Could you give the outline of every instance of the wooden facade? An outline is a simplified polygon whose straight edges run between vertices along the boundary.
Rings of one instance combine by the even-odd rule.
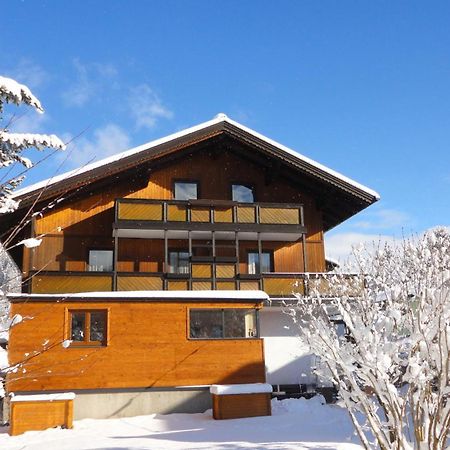
[[[328,291],[326,279],[310,277],[325,272],[324,232],[377,200],[377,194],[305,158],[297,157],[279,145],[227,119],[219,117],[203,127],[197,127],[111,161],[85,168],[61,181],[51,182],[43,190],[37,188],[19,196],[20,209],[1,224],[1,232],[6,236],[8,227],[20,221],[19,214],[34,205],[39,212],[15,239],[16,243],[25,238],[38,236],[43,242],[36,248],[13,247],[12,255],[23,272],[25,294],[12,301],[11,314],[25,318],[10,331],[9,360],[11,365],[19,363],[22,371],[8,374],[7,391],[18,392],[148,389],[217,384],[265,382],[265,370],[263,341],[254,330],[245,338],[190,339],[189,334],[189,313],[193,308],[224,309],[231,308],[260,309],[263,301],[243,296],[239,301],[227,291],[247,291],[264,290],[272,300],[306,293],[310,286]],[[70,315],[77,310],[91,316],[100,311],[107,316],[106,338],[102,345],[61,345],[69,340]],[[196,183],[198,198],[194,200],[175,200],[174,189],[176,181]],[[112,254],[112,264],[106,269],[89,267],[89,252],[104,250]],[[254,200],[240,203],[232,201],[232,185],[251,188]],[[179,272],[169,266],[169,254],[177,251],[188,256],[188,265]],[[258,257],[260,268],[263,254],[270,259],[270,266],[260,270],[249,260]],[[209,291],[198,301],[179,292],[188,291]],[[125,291],[146,291],[147,298],[134,298]],[[157,291],[161,298],[151,300],[149,291]],[[67,295],[78,292],[87,294],[79,297]],[[94,292],[112,293],[95,297]],[[260,405],[267,410],[267,398]],[[170,301],[163,294],[173,293]]]
[[[88,272],[88,255],[90,249],[114,249],[113,227],[120,212],[120,218],[162,218],[163,212],[161,205],[149,203],[129,204],[125,203],[118,210],[117,199],[151,201],[173,200],[173,188],[175,180],[192,180],[198,182],[200,199],[228,202],[214,211],[214,220],[234,229],[231,201],[231,184],[236,183],[252,187],[256,204],[271,204],[279,207],[260,207],[259,216],[261,227],[272,222],[272,232],[289,223],[303,225],[304,234],[300,233],[295,241],[278,237],[277,242],[263,238],[259,249],[273,253],[273,273],[325,272],[322,215],[314,199],[281,176],[269,181],[263,167],[232,151],[215,152],[209,147],[160,164],[156,168],[140,169],[132,179],[114,181],[97,188],[86,188],[85,192],[69,198],[33,221],[32,234],[44,239],[39,247],[24,250],[23,269],[25,279],[38,271],[41,276],[28,283],[28,291],[43,293],[72,291],[92,290],[169,289],[176,287],[186,288],[182,280],[162,281],[161,276],[168,272],[163,239],[122,237],[117,242],[116,270],[120,280],[110,281],[110,274],[88,274],[80,279],[80,272]],[[217,254],[224,257],[237,256],[234,269],[226,266],[207,268],[201,283],[189,284],[188,288],[211,289],[245,289],[256,284],[247,280],[237,283],[238,276],[248,274],[247,252],[259,250],[256,240],[239,239],[237,255],[233,244],[216,241]],[[251,231],[255,219],[254,206],[239,206],[235,220]],[[195,207],[189,218],[201,230],[209,220],[207,207]],[[178,228],[183,230],[183,205],[173,205],[179,212],[167,206],[167,218],[179,224]],[[188,239],[169,238],[169,250],[182,249],[188,251]],[[59,272],[61,277],[45,277],[45,272]],[[220,275],[213,281],[217,272],[230,274],[226,279]],[[199,256],[208,252],[199,248],[194,251]],[[131,278],[130,274],[147,275],[146,279],[139,277]],[[299,210],[288,205],[301,205],[301,218]],[[198,275],[200,267],[192,268]],[[262,289],[262,280],[257,286]],[[143,227],[141,222],[135,228]]]
[[[67,299],[57,303],[54,299],[35,301],[25,300],[12,303],[12,315],[18,314],[27,319],[11,328],[9,357],[11,365],[24,361],[20,373],[8,375],[7,386],[9,392],[77,390],[81,389],[144,388],[200,385],[220,383],[249,383],[265,381],[265,373],[262,338],[194,340],[189,338],[189,311],[194,308],[241,308],[248,309],[261,307],[260,303],[249,303],[169,301],[109,300],[83,300]],[[107,340],[105,346],[78,346],[65,348],[62,344],[69,336],[69,321],[68,314],[69,310],[107,311]]]

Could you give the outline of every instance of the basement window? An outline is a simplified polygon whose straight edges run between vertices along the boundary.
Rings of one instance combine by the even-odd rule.
[[[190,309],[189,314],[189,320],[190,326],[189,337],[192,339],[237,339],[254,338],[258,337],[257,322],[257,310],[251,309],[225,308],[227,309]]]
[[[93,346],[106,346],[107,336],[107,310],[69,310],[69,324],[70,326],[68,339],[72,341],[71,346],[80,346],[84,345]]]

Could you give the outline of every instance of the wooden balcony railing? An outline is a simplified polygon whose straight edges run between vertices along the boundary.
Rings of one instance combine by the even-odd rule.
[[[268,203],[242,203],[214,200],[194,200],[186,201],[164,200],[128,199],[116,199],[115,214],[116,222],[127,221],[157,223],[183,222],[190,223],[242,224],[277,225],[290,225],[303,226],[303,208],[301,204]]]
[[[211,277],[211,268],[204,268],[203,272],[191,277],[187,274],[181,275],[157,273],[143,273],[133,272],[117,274],[117,291],[176,290],[263,290],[273,298],[292,297],[296,294],[316,294],[329,297],[342,295],[344,291],[346,295],[355,296],[360,295],[364,287],[364,280],[360,276],[349,274],[333,280],[334,275],[327,273],[308,274],[302,273],[264,273],[260,275],[254,275],[242,274],[230,277]],[[43,272],[32,274],[30,292],[44,294],[56,294],[86,292],[107,292],[113,290],[113,284],[114,274],[103,272]]]

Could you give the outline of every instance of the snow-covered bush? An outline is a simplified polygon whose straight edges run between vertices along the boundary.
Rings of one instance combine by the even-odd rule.
[[[312,289],[308,296],[298,297],[298,306],[289,310],[299,327],[300,333],[308,343],[312,352],[320,357],[328,369],[322,376],[329,378],[339,390],[340,397],[347,408],[356,430],[365,448],[398,449],[447,449],[450,420],[450,234],[444,227],[429,231],[419,238],[405,239],[402,243],[380,246],[372,252],[363,247],[355,251],[358,275],[349,280],[344,268],[341,273],[335,273],[330,282],[334,297],[327,298]],[[342,321],[347,329],[345,334],[338,333],[335,326],[336,320]]]

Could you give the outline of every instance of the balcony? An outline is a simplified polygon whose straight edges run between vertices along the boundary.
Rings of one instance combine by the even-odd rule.
[[[192,232],[198,236],[209,238],[212,232],[217,232],[217,239],[234,239],[234,234],[238,232],[240,238],[248,240],[256,240],[258,233],[261,239],[294,241],[300,238],[305,231],[303,216],[303,206],[299,204],[259,203],[241,203],[217,200],[191,200],[187,201],[167,200],[117,199],[115,205],[115,236],[119,237],[150,238],[163,238],[165,231],[169,233],[169,238],[185,238],[188,232]]]
[[[272,298],[293,298],[295,294],[303,295],[314,292],[324,297],[331,297],[339,295],[343,286],[347,289],[346,294],[355,296],[359,295],[364,287],[363,279],[357,275],[349,274],[340,277],[341,286],[337,288],[332,279],[335,275],[328,273],[307,274],[303,273],[265,273],[258,275],[238,274],[222,271],[217,266],[214,275],[212,266],[206,264],[196,273],[181,275],[157,273],[118,273],[115,280],[115,273],[99,272],[43,272],[31,274],[31,292],[45,294],[91,292],[160,290],[263,290]]]

